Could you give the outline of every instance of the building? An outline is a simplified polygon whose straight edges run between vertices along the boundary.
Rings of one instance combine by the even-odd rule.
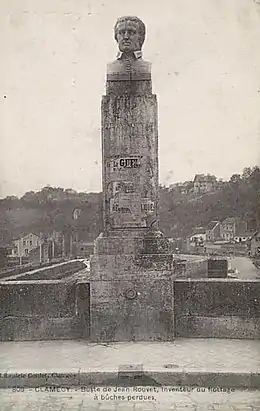
[[[252,235],[250,243],[250,256],[253,257],[260,257],[260,230],[258,230]]]
[[[205,244],[206,238],[206,234],[205,232],[203,233],[194,233],[190,236],[186,238],[185,249],[186,249],[185,252],[197,254],[199,253],[203,253],[204,251]]]
[[[220,239],[220,225],[221,225],[219,221],[210,221],[206,228],[206,241],[210,242],[214,242]]]
[[[38,247],[39,247],[40,243],[41,240],[39,236],[33,233],[29,233],[20,237],[17,239],[13,240],[12,250],[11,255],[13,257],[25,257],[29,256],[30,252],[34,249]]]
[[[206,233],[201,233],[199,234],[192,234],[190,237],[190,242],[196,244],[196,245],[200,245],[204,244],[204,243],[206,240]]]
[[[186,195],[190,193],[192,191],[193,187],[193,182],[191,181],[186,181],[183,183],[176,183],[169,186],[169,191],[173,191],[177,193]]]
[[[34,249],[30,251],[28,258],[28,262],[31,263],[45,263],[50,261],[52,257],[52,244],[49,242],[45,240],[46,241],[42,241],[40,245]]]
[[[251,240],[253,233],[251,232],[239,232],[239,234],[238,232],[234,238],[234,241],[237,243],[246,243]]]
[[[225,241],[234,241],[234,237],[236,236],[236,231],[237,219],[234,217],[228,217],[221,223],[220,228],[220,238]]]
[[[225,241],[234,242],[234,241],[238,242],[240,237],[244,237],[244,235],[247,231],[246,228],[246,223],[240,219],[236,217],[227,217],[220,225],[220,238]],[[238,241],[235,240],[235,238],[238,239]],[[239,235],[242,233],[243,235]]]
[[[196,174],[193,183],[193,192],[196,194],[203,194],[215,190],[217,185],[217,181],[215,176],[207,174],[208,175],[200,174]]]
[[[55,259],[61,259],[62,257],[62,251],[63,243],[60,241],[58,233],[57,234],[56,238],[53,234],[53,233],[46,236],[44,237],[46,238],[41,238],[41,242],[39,246],[34,249],[30,251],[28,261],[31,263],[36,263],[38,262],[45,263]]]
[[[186,238],[186,244],[187,252],[194,252],[195,248],[201,247],[205,247],[204,246],[206,239],[206,230],[202,227],[197,227],[195,228],[194,228],[193,232],[190,236]]]

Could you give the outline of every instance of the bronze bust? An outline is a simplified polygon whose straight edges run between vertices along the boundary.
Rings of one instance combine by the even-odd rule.
[[[138,17],[132,16],[127,16],[123,17],[120,17],[117,21],[114,28],[114,37],[118,44],[119,50],[116,60],[108,64],[107,69],[107,81],[128,81],[151,80],[151,64],[148,62],[143,60],[142,55],[142,46],[144,42],[146,29],[144,24]]]

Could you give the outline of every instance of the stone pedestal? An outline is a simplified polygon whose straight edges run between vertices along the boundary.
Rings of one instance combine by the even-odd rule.
[[[173,303],[172,298],[173,292],[171,279],[161,276],[157,276],[157,273],[150,273],[152,275],[141,278],[129,278],[125,277],[112,280],[98,281],[92,281],[91,286],[91,340],[97,342],[108,341],[171,341],[173,338],[173,320],[172,309]]]
[[[136,233],[132,230],[124,231],[115,234],[110,231],[109,235],[100,234],[95,243],[95,253],[91,261],[90,280],[91,328],[91,340],[96,342],[105,341],[171,341],[174,337],[173,312],[173,291],[174,265],[173,256],[167,252],[167,242],[161,233],[157,231],[144,235],[144,233]]]

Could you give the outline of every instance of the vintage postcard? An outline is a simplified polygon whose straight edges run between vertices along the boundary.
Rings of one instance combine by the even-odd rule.
[[[7,411],[84,411],[260,410],[260,81],[260,0],[133,0],[129,3],[116,0],[0,0],[2,63],[0,69],[1,100],[0,201],[0,409]]]

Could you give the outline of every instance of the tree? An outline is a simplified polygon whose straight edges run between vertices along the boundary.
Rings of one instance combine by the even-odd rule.
[[[241,178],[240,174],[233,174],[230,179],[229,181],[231,182],[229,183],[236,184],[240,183],[241,179]]]
[[[243,170],[242,174],[242,178],[243,180],[247,180],[251,174],[253,170],[249,167],[245,167]]]

